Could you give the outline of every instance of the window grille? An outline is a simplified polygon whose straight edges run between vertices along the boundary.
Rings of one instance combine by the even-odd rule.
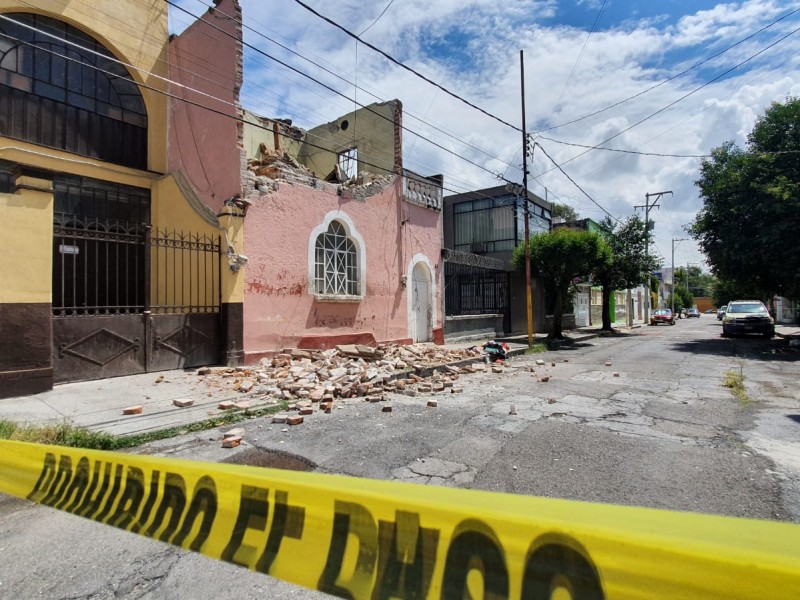
[[[319,236],[316,241],[315,252],[315,291],[320,294],[343,295],[355,296],[359,295],[358,267],[358,259],[356,249],[352,240],[348,238],[343,225],[337,221],[332,221],[327,231]]]
[[[48,17],[24,13],[6,13],[6,17],[14,21],[0,20],[0,134],[13,138],[134,168],[147,169],[147,119],[145,105],[137,85],[126,70],[102,45],[72,26]]]

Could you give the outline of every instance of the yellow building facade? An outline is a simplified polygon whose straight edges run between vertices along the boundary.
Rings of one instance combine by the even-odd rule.
[[[167,4],[127,0],[0,2],[0,237],[4,251],[0,255],[0,397],[37,393],[61,382],[236,361],[241,350],[242,274],[236,259],[242,246],[238,171],[198,187],[188,166],[175,157],[188,122],[175,116],[182,105],[176,90],[176,53],[192,53],[192,37],[205,24],[201,19],[183,39],[170,39],[167,27]],[[225,150],[236,166],[242,143],[235,120],[217,115]],[[240,68],[241,31],[236,39],[220,36],[221,55]],[[233,13],[239,12],[238,2],[227,0],[214,4]],[[238,85],[231,85],[230,97],[238,103]]]

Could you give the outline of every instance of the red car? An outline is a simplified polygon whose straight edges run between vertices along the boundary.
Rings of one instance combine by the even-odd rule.
[[[656,309],[652,314],[650,318],[650,325],[657,325],[661,323],[671,325],[675,325],[675,319],[674,315],[670,309]]]

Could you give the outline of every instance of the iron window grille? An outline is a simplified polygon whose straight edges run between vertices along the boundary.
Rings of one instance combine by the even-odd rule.
[[[327,231],[318,236],[315,247],[315,292],[319,294],[325,294],[347,296],[359,296],[358,265],[358,258],[355,245],[352,240],[347,237],[344,226],[339,221],[332,221]]]

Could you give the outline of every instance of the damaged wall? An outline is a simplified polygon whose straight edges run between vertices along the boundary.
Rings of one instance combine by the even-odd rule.
[[[399,147],[400,134],[399,129],[402,107],[400,100],[395,100],[383,103],[376,103],[342,116],[331,122],[311,129],[307,132],[306,141],[301,150],[298,160],[320,178],[325,179],[334,171],[339,153],[355,147],[358,151],[358,173],[365,171],[380,174],[390,174],[399,172],[401,151]]]
[[[250,363],[290,347],[326,348],[341,343],[370,343],[392,341],[411,342],[409,313],[412,267],[421,261],[432,270],[431,317],[434,338],[441,338],[441,279],[439,263],[441,213],[400,201],[402,178],[394,177],[363,201],[353,187],[315,181],[313,186],[277,181],[268,192],[255,192],[247,197],[252,202],[245,221],[245,251],[249,258],[245,286],[245,361]],[[313,244],[308,243],[326,222],[326,217],[349,223],[363,248],[366,261],[363,270],[366,285],[361,299],[337,302],[320,300],[309,286],[309,264],[314,262]]]
[[[244,154],[242,150],[242,125],[236,120],[241,118],[238,102],[242,80],[241,9],[237,0],[216,0],[211,8],[180,35],[172,37],[169,44],[170,76],[174,83],[169,91],[176,97],[169,99],[170,124],[169,133],[169,171],[183,171],[199,198],[216,212],[220,211],[225,200],[241,192],[241,181],[244,174]]]

